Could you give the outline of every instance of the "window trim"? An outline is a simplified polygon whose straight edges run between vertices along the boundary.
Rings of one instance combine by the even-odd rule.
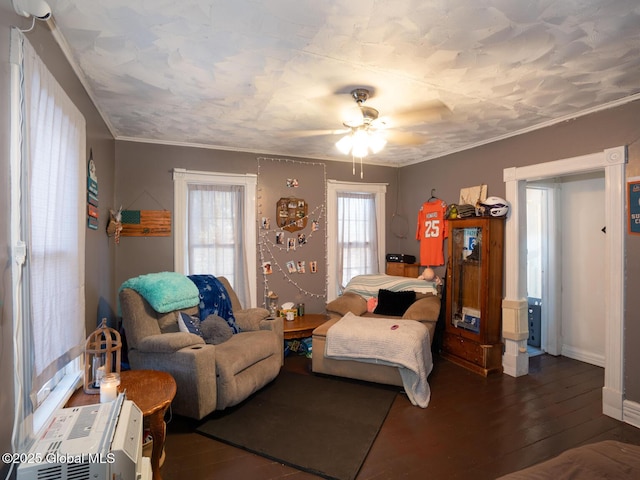
[[[194,184],[207,185],[241,185],[245,187],[245,211],[244,226],[247,242],[247,261],[250,307],[257,307],[257,272],[256,274],[257,256],[256,247],[257,243],[256,208],[257,174],[237,174],[187,170],[182,168],[173,168],[174,190],[174,271],[186,274],[186,261],[187,247],[186,243],[187,225],[185,213],[188,205],[188,186]]]
[[[385,230],[386,220],[385,216],[386,208],[386,190],[389,183],[368,183],[341,181],[330,179],[327,183],[327,239],[334,239],[327,242],[327,300],[335,299],[338,295],[336,284],[338,276],[337,271],[337,244],[335,240],[338,238],[337,198],[338,192],[375,193],[377,225],[378,258],[379,268],[383,268],[385,259],[386,243]]]

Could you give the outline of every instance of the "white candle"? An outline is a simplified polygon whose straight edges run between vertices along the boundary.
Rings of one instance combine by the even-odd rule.
[[[105,374],[105,368],[106,367],[102,366],[97,369],[96,378],[96,382],[99,386],[101,382],[101,381]]]
[[[103,403],[111,402],[117,398],[117,388],[119,384],[119,379],[117,379],[115,375],[109,374],[102,379],[100,386],[100,402]]]

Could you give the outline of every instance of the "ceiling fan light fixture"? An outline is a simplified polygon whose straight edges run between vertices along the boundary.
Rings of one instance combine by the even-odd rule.
[[[369,97],[370,92],[366,89],[355,89],[350,93],[357,104],[356,114],[350,114],[342,124],[350,129],[349,134],[345,136],[335,143],[336,147],[342,154],[346,155],[351,154],[353,162],[353,172],[355,176],[355,166],[356,158],[360,159],[360,177],[363,178],[363,169],[362,171],[363,160],[370,152],[375,154],[381,151],[386,145],[387,141],[384,134],[376,129],[385,126],[385,122],[378,121],[379,116],[379,112],[374,108],[362,105]]]
[[[346,155],[351,151],[352,145],[353,143],[351,134],[348,134],[342,138],[335,144],[338,150],[342,153]]]
[[[353,133],[352,137],[352,155],[359,158],[362,158],[368,155],[369,146],[370,138],[368,134],[365,130],[359,129]]]
[[[386,145],[387,141],[381,134],[377,133],[369,133],[369,148],[371,149],[372,153],[376,154],[380,152]]]
[[[363,128],[355,129],[349,134],[340,139],[335,145],[340,152],[346,155],[350,153],[355,157],[361,158],[367,156],[370,150],[374,154],[380,152],[386,145],[387,141],[381,133],[377,132],[372,132]]]

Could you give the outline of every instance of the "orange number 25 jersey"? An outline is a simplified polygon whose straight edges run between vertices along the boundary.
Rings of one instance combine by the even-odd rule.
[[[444,255],[443,251],[444,239],[448,236],[445,214],[447,206],[445,202],[439,199],[436,199],[425,202],[421,207],[418,216],[416,235],[416,239],[420,241],[420,266],[439,266],[444,265]]]

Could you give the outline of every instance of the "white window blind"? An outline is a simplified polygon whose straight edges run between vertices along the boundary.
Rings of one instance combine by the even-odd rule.
[[[14,330],[17,336],[16,366],[17,370],[17,413],[28,422],[37,407],[38,392],[83,351],[85,339],[85,303],[84,280],[85,230],[86,213],[85,120],[22,34],[13,30],[12,35],[12,68],[17,70],[18,87],[12,89],[12,96],[19,99],[12,104],[12,123],[18,123],[12,143],[12,188],[12,243],[16,245],[26,244],[26,263],[19,262],[13,273],[17,304],[14,308]],[[21,428],[21,444],[32,432],[32,426],[24,424]]]

